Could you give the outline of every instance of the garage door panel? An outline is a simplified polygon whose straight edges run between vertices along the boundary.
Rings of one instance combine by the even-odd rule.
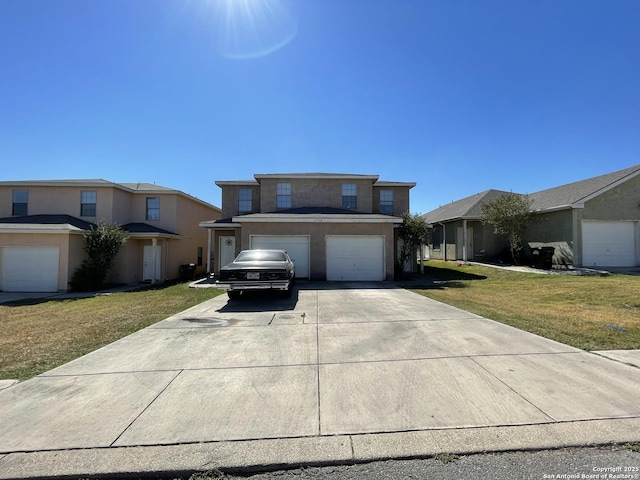
[[[583,244],[583,258],[582,265],[587,266],[598,266],[619,267],[632,266],[636,265],[635,250],[635,228],[633,222],[584,222],[582,226]]]
[[[386,278],[384,250],[385,241],[384,236],[326,236],[327,281],[382,281]]]
[[[57,292],[58,280],[59,251],[58,247],[4,247],[2,251],[2,290],[8,292]]]
[[[260,248],[265,249],[281,249],[286,250],[294,262],[296,275],[297,278],[309,278],[310,273],[309,264],[309,236],[303,235],[294,235],[290,236],[284,235],[252,235],[250,241],[252,249]]]

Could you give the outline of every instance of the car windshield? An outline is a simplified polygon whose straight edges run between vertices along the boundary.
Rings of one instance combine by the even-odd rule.
[[[256,250],[254,251],[244,251],[239,254],[235,260],[235,262],[243,262],[266,261],[285,261],[285,256],[283,252],[273,251]]]

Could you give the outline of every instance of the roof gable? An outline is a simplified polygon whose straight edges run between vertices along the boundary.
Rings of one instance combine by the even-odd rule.
[[[510,192],[491,189],[453,202],[449,204],[445,205],[423,215],[423,217],[427,223],[435,223],[460,219],[480,219],[482,214],[481,210],[483,205],[488,201]]]
[[[533,209],[537,211],[577,207],[586,201],[598,195],[639,174],[640,174],[640,164],[630,167],[626,169],[579,181],[544,190],[529,195],[533,202]]]

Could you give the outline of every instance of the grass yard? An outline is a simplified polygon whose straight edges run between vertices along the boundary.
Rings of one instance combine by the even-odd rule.
[[[425,276],[448,282],[434,288],[416,289],[412,291],[433,299],[447,303],[488,318],[585,350],[640,349],[640,277],[614,274],[607,276],[572,276],[522,273],[475,265],[458,267],[453,263],[430,261],[425,264]]]
[[[33,299],[0,306],[0,379],[27,379],[63,364],[183,310],[221,294],[220,290],[210,288],[200,289],[188,288],[188,282],[174,285],[151,288],[140,291],[120,293],[81,299]]]

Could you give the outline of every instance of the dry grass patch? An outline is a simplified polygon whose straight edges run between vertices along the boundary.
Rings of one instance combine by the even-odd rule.
[[[640,349],[640,277],[621,275],[599,276],[569,276],[520,273],[479,266],[458,267],[444,262],[429,262],[426,275],[449,281],[442,288],[414,290],[418,293],[492,319],[586,350],[631,349]]]
[[[154,288],[141,291],[111,294],[91,298],[58,300],[52,299],[34,299],[0,306],[0,378],[26,379],[51,369],[92,351],[185,309],[219,295],[222,291],[215,289],[189,289],[187,282],[173,286]]]

